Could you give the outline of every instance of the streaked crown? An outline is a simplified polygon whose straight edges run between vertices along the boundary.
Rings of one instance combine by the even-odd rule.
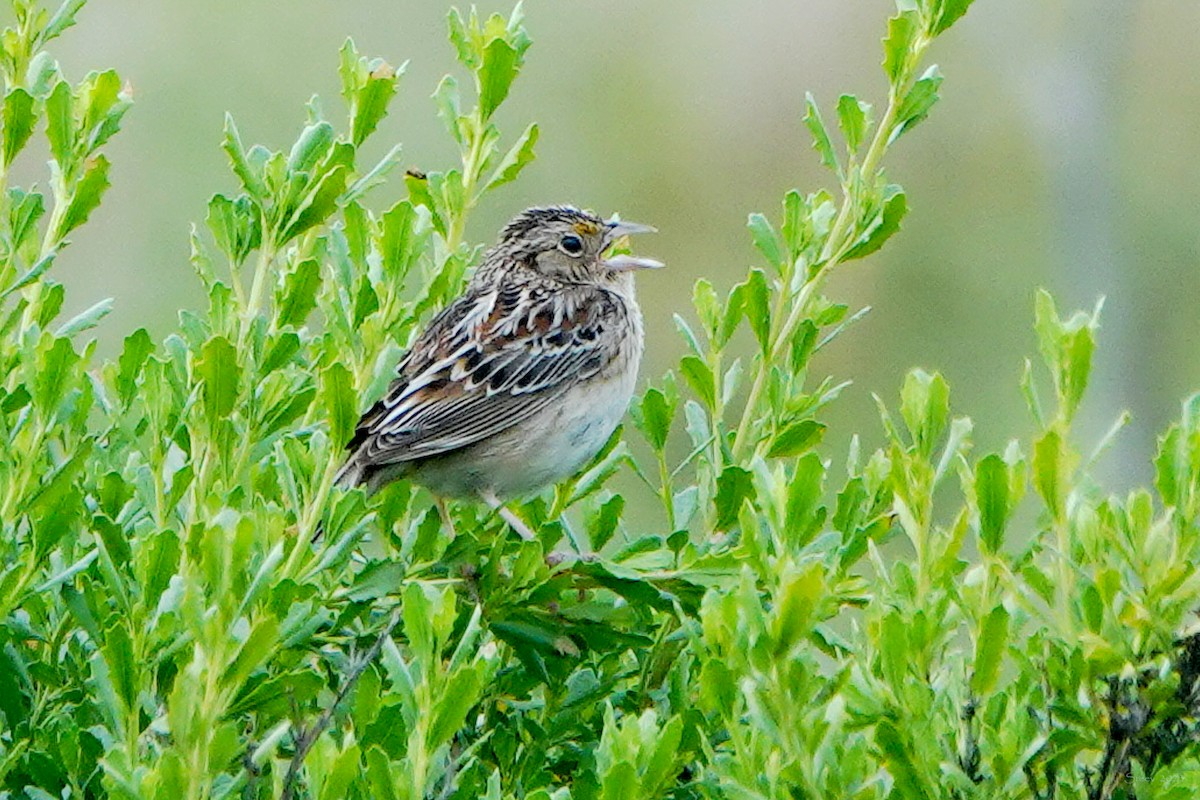
[[[622,274],[632,270],[660,267],[656,260],[629,256],[605,256],[610,247],[624,235],[653,231],[651,227],[617,220],[606,221],[593,213],[564,205],[529,208],[519,214],[502,229],[498,243],[488,251],[474,278],[475,283],[489,283],[508,275],[535,275],[565,283],[627,281]]]

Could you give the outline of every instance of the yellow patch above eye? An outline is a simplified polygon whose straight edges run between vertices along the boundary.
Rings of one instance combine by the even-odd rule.
[[[594,223],[586,221],[581,221],[574,223],[573,227],[579,234],[587,236],[595,235],[599,230],[599,226]]]

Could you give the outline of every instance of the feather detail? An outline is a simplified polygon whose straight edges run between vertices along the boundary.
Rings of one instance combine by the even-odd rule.
[[[545,281],[526,275],[520,280],[504,280],[488,286],[474,286],[435,317],[398,365],[398,375],[383,398],[363,416],[348,447],[352,454],[339,476],[341,482],[362,482],[369,470],[444,454],[489,438],[537,414],[577,384],[593,378],[621,355],[631,312],[626,299],[605,286],[589,284],[551,286]]]

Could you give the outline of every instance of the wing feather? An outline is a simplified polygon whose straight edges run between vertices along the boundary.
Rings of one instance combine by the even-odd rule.
[[[510,285],[469,291],[440,313],[399,363],[397,376],[385,396],[362,417],[349,447],[353,459],[378,467],[446,453],[485,440],[539,413],[577,383],[592,377],[618,356],[626,306],[620,298],[600,286],[576,286],[554,291],[540,284]]]

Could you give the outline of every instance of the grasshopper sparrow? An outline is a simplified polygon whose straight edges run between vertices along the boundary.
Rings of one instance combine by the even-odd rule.
[[[652,227],[621,221],[608,221],[572,207],[528,208],[505,227],[461,295],[435,316],[401,361],[389,390],[360,420],[336,481],[343,486],[363,485],[371,492],[400,477],[428,488],[437,498],[478,498],[492,506],[524,537],[532,535],[521,521],[503,507],[501,499],[527,494],[571,476],[593,458],[618,425],[632,396],[643,346],[643,320],[635,299],[633,271],[664,266],[651,258],[606,254],[620,236],[653,231]]]

